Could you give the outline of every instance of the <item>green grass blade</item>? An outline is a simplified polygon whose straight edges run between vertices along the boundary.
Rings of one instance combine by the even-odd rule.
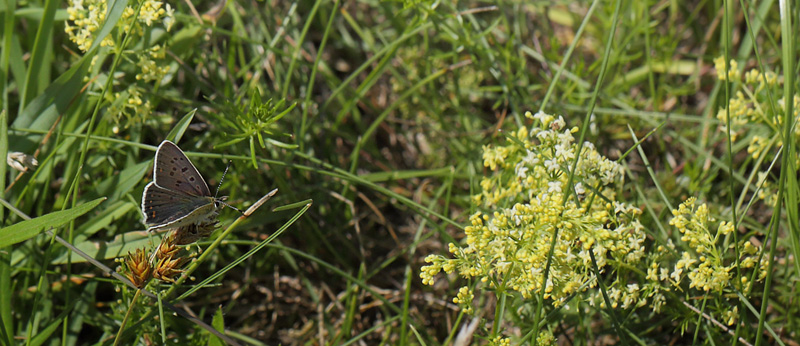
[[[50,213],[30,220],[26,220],[4,228],[0,229],[0,248],[12,245],[29,239],[51,228],[57,228],[81,216],[90,211],[107,199],[105,198],[99,198],[89,202],[85,203],[70,209]]]
[[[223,312],[221,306],[215,310],[211,325],[218,331],[224,333],[225,330],[224,325],[224,321]],[[209,337],[208,346],[223,346],[224,344],[221,339],[218,338],[212,334],[209,333]]]
[[[52,55],[52,38],[54,26],[56,22],[53,20],[60,1],[52,0],[46,0],[43,15],[40,21],[30,58],[24,87],[20,91],[20,113],[25,107],[25,106],[32,96],[36,94],[49,82],[50,68],[50,64],[46,62],[47,57]]]
[[[134,252],[136,249],[146,247],[150,245],[152,241],[144,231],[134,231],[118,235],[112,240],[107,242],[103,241],[96,241],[84,240],[76,241],[75,248],[82,251],[89,256],[99,260],[116,258],[125,256],[130,252]],[[51,264],[66,264],[68,255],[65,253],[59,257],[52,260]],[[86,258],[80,257],[72,256],[71,263],[79,263],[86,262]]]
[[[178,143],[189,126],[194,118],[194,116],[198,109],[195,108],[182,117],[173,127],[171,131],[168,134],[165,139],[169,139],[175,143]]]

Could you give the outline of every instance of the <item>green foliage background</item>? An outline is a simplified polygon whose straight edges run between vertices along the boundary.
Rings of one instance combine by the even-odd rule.
[[[752,342],[780,343],[798,338],[796,277],[798,252],[796,208],[790,207],[780,228],[769,228],[773,209],[758,199],[756,173],[766,172],[777,200],[796,206],[796,188],[793,161],[772,163],[747,156],[748,133],[730,142],[716,113],[727,106],[736,86],[716,79],[714,58],[736,59],[742,67],[774,71],[784,77],[784,95],[794,95],[797,50],[785,34],[797,32],[796,6],[787,1],[783,18],[776,2],[628,2],[248,1],[171,3],[175,24],[134,25],[134,35],[127,35],[125,2],[114,2],[93,35],[107,35],[114,45],[80,49],[63,30],[71,20],[66,1],[3,1],[2,12],[0,155],[12,150],[36,156],[40,165],[23,174],[0,166],[3,232],[23,220],[106,198],[97,208],[56,231],[63,238],[114,268],[112,259],[152,242],[141,224],[140,197],[150,175],[154,148],[165,138],[176,138],[211,186],[218,184],[229,160],[233,162],[220,188],[232,205],[245,209],[275,187],[280,192],[218,245],[178,291],[219,272],[288,222],[309,199],[314,204],[273,242],[196,293],[176,301],[241,342],[259,344],[449,344],[458,335],[474,335],[460,328],[472,319],[450,302],[462,281],[454,276],[440,279],[433,288],[421,285],[419,270],[426,254],[445,254],[448,242],[460,242],[480,179],[487,171],[480,161],[483,145],[506,141],[504,134],[528,123],[524,111],[563,115],[569,126],[589,126],[588,138],[605,155],[615,160],[646,138],[626,159],[625,197],[645,210],[643,219],[652,233],[665,231],[671,208],[692,195],[710,204],[714,216],[740,218],[740,238],[762,241],[766,251],[777,235],[780,245],[770,251],[780,259],[769,275],[766,300],[763,284],[747,299],[754,309],[743,313],[742,324],[725,330],[703,317],[697,295],[684,298],[694,308],[671,306],[659,316],[642,311],[623,311],[625,332],[645,344],[728,344],[741,337]],[[134,293],[55,242],[46,233],[0,250],[0,344],[112,344]],[[160,305],[149,298],[137,302],[125,341],[205,344],[220,341],[188,320],[162,313],[158,321],[147,315]],[[548,316],[547,327],[561,341],[582,344],[619,342],[608,316],[596,308]],[[482,344],[495,317],[487,307],[471,342]],[[536,329],[511,318],[502,327],[510,336]],[[163,71],[159,79],[137,78],[148,60]],[[228,227],[238,215],[229,209],[219,217]],[[494,305],[494,295],[476,296],[477,304]],[[155,3],[127,2],[133,10]],[[784,128],[757,129],[778,136]],[[784,149],[794,157],[794,141]],[[771,97],[773,109],[785,108]]]

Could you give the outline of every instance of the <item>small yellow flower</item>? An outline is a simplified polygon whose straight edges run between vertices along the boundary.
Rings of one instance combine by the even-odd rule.
[[[738,69],[738,64],[735,60],[731,60],[728,64],[728,68],[726,69],[724,57],[719,57],[714,59],[715,69],[716,69],[719,80],[726,81],[735,81],[741,79],[741,74]]]
[[[490,341],[488,345],[493,346],[510,346],[511,344],[511,340],[502,336],[497,336],[491,340]]]
[[[165,6],[165,11],[163,21],[163,23],[167,31],[168,32],[169,32],[174,24],[175,23],[174,12],[173,8],[167,3]]]

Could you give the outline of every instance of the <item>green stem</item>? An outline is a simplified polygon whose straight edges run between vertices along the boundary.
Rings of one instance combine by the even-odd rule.
[[[115,338],[114,345],[115,346],[119,345],[122,338],[122,333],[124,330],[126,325],[129,320],[134,307],[141,293],[141,289],[137,289],[135,294],[126,313],[121,325]]]
[[[497,293],[498,297],[498,301],[496,305],[494,319],[492,327],[491,337],[492,341],[500,332],[500,325],[503,316],[507,298],[507,294],[502,290],[498,290]]]

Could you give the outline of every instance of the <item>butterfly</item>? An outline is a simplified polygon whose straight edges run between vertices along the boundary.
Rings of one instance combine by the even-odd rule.
[[[214,223],[218,214],[224,204],[223,199],[212,196],[207,184],[196,168],[177,145],[168,140],[164,140],[156,150],[153,177],[153,181],[146,185],[142,197],[142,210],[144,217],[143,221],[150,231],[163,230],[198,224],[207,224]]]

